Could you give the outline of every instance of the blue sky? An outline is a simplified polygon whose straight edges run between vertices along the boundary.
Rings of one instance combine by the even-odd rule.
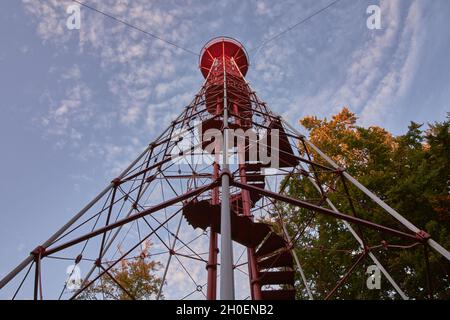
[[[81,9],[81,30],[68,30],[65,25],[69,1],[51,0],[1,0],[0,5],[0,111],[0,203],[0,276],[4,274],[86,203],[156,136],[190,101],[204,80],[197,68],[198,58],[84,8]],[[250,53],[251,64],[247,78],[260,97],[275,111],[282,114],[294,124],[304,115],[330,116],[346,105],[357,114],[362,125],[380,125],[397,135],[404,132],[410,120],[422,123],[444,120],[450,99],[450,39],[448,35],[450,4],[449,0],[345,0],[267,45],[255,55],[254,48],[267,39],[329,3],[331,0],[273,1],[210,1],[84,0],[90,4],[197,53],[209,39],[221,35],[234,37],[242,42]],[[366,9],[371,3],[381,6],[382,30],[368,30]]]

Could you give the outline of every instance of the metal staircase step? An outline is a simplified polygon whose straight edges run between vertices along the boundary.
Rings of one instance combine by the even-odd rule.
[[[293,258],[291,252],[288,250],[284,250],[277,254],[271,256],[263,260],[258,261],[257,263],[260,270],[273,268],[284,267],[293,267]]]
[[[253,223],[252,232],[252,247],[256,248],[267,236],[271,231],[271,230],[270,226],[264,223],[259,222]]]
[[[235,194],[231,195],[230,199],[231,205],[231,209],[235,211],[235,212],[239,214],[243,214],[243,204],[242,193],[237,193],[239,194]]]
[[[263,290],[261,291],[263,300],[295,300],[295,290],[293,289],[284,289],[282,290]]]
[[[293,151],[287,135],[279,119],[273,119],[269,125],[269,130],[278,130],[279,140],[278,152],[279,154],[279,168],[290,167],[294,167],[298,165],[299,161],[297,157]],[[269,150],[271,150],[271,138],[267,142]]]
[[[275,271],[261,272],[259,278],[261,286],[262,285],[266,285],[289,284],[293,285],[294,283],[294,274],[295,274],[293,270],[289,270],[291,271]]]
[[[292,256],[288,250],[287,244],[283,238],[272,230],[272,227],[268,224],[260,222],[253,222],[249,217],[238,215],[236,211],[231,209],[231,236],[234,241],[250,248],[258,248],[255,255],[258,260],[258,268],[261,270],[273,268],[288,267],[292,268],[293,265]],[[215,232],[220,233],[220,204],[212,205],[209,199],[199,201],[191,201],[183,205],[183,214],[189,224],[196,228],[200,228],[205,230],[209,227]],[[268,285],[294,285],[294,270],[288,271],[266,271],[260,272],[259,278],[261,286]],[[295,289],[281,289],[279,290],[261,290],[263,300],[291,300],[295,299]],[[242,201],[241,195],[235,195],[233,201],[237,204]]]
[[[265,176],[260,173],[262,172],[256,172],[252,173],[246,172],[246,179],[248,183],[253,182],[264,182],[265,178]]]
[[[231,221],[231,234],[233,241],[237,242],[247,247],[254,248],[260,244],[267,236],[272,231],[269,225],[262,223],[254,223],[249,217],[237,215],[235,210],[232,210]],[[183,210],[183,214],[190,225],[195,228],[199,228],[206,230],[209,226],[215,232],[220,233],[220,205],[213,205],[207,200],[203,200],[201,201],[193,201],[184,205]]]
[[[244,216],[239,216],[232,212],[231,221],[231,236],[234,241],[239,243],[247,247],[253,247],[253,239],[252,235],[253,227],[254,223],[248,217]]]
[[[286,243],[284,239],[276,233],[272,232],[269,236],[263,243],[260,247],[256,252],[256,257],[261,257],[267,255],[280,249],[286,247]]]
[[[252,163],[246,163],[245,166],[246,172],[260,172],[261,170],[262,164],[259,162],[256,162]]]
[[[253,206],[255,205],[258,200],[262,197],[260,193],[254,191],[250,191],[250,198],[252,202]],[[249,184],[258,188],[263,189],[265,188],[265,182],[263,181],[261,182],[250,182]]]
[[[183,214],[190,225],[194,228],[200,228],[204,230],[211,226],[212,218],[216,215],[220,215],[220,206],[212,206],[208,200],[203,200],[201,201],[191,201],[183,206]]]

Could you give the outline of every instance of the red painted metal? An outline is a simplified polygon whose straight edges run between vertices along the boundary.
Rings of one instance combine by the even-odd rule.
[[[240,188],[250,190],[283,202],[291,204],[324,214],[363,226],[389,234],[397,236],[401,238],[405,238],[411,240],[417,240],[416,234],[410,234],[394,229],[387,227],[368,221],[348,215],[344,214],[300,200],[282,195],[263,189],[258,188],[250,185],[241,183],[233,180],[232,184]]]
[[[247,250],[247,256],[249,277],[251,292],[251,298],[254,300],[262,300],[261,285],[259,279],[259,272],[257,263],[257,259],[255,255],[255,248],[249,247]],[[249,190],[241,190],[240,194],[242,206],[242,212],[252,223],[254,220],[251,212],[252,201]],[[247,183],[247,171],[246,173],[247,166],[244,162],[246,153],[242,146],[237,146],[241,149],[238,150],[239,162],[239,171],[240,179],[243,183]],[[235,121],[236,124],[243,129],[246,129],[243,125],[244,121],[240,118],[236,118]],[[234,103],[233,108],[234,111],[237,115],[239,113],[238,106]]]
[[[338,289],[338,288],[342,286],[348,278],[356,268],[363,260],[366,256],[367,254],[368,253],[364,252],[360,254],[359,254],[358,258],[346,273],[338,282],[334,288],[329,292],[325,298],[325,300],[327,300],[331,298],[335,293]]]
[[[47,256],[55,253],[89,239],[103,233],[114,229],[128,223],[144,217],[152,213],[160,210],[194,196],[209,190],[214,187],[218,185],[218,181],[216,181],[206,186],[198,188],[194,190],[188,192],[183,195],[174,198],[147,209],[129,217],[108,225],[100,228],[68,242],[55,247],[50,248],[46,250],[43,256]]]
[[[199,66],[204,77],[207,78],[209,73],[214,66],[213,65],[215,59],[221,60],[224,51],[227,58],[233,58],[240,70],[243,76],[245,76],[247,72],[249,64],[248,56],[244,47],[240,42],[234,39],[227,37],[218,37],[208,42],[203,48],[200,57]]]
[[[207,273],[208,271],[207,280],[207,300],[216,300],[217,296],[217,267],[218,245],[218,234],[214,230],[210,229],[210,236],[209,255],[207,267]],[[215,187],[212,191],[212,205],[219,205],[219,188]],[[214,172],[213,176],[216,181],[219,179],[219,165],[216,163],[214,163]]]
[[[148,239],[155,239],[168,250],[169,257],[188,259],[196,263],[204,263],[206,267],[206,281],[204,285],[195,282],[195,291],[201,291],[206,285],[206,299],[213,300],[217,298],[218,241],[221,230],[220,178],[224,171],[220,172],[219,155],[214,153],[215,161],[197,172],[196,165],[189,165],[187,171],[176,164],[177,159],[203,150],[212,141],[196,141],[184,149],[174,152],[175,148],[183,144],[199,122],[203,125],[196,133],[201,136],[207,129],[217,129],[223,133],[225,128],[260,131],[264,129],[270,135],[278,129],[280,139],[278,148],[280,167],[285,179],[278,190],[270,191],[264,170],[268,167],[257,158],[255,162],[249,162],[248,140],[244,146],[234,144],[241,161],[226,173],[230,175],[230,193],[231,237],[234,242],[244,246],[243,253],[247,255],[247,262],[235,262],[235,270],[247,264],[250,297],[255,300],[266,299],[294,299],[296,295],[294,259],[298,264],[298,259],[292,253],[310,222],[315,215],[324,215],[356,224],[366,249],[343,277],[330,291],[329,298],[344,284],[348,277],[367,255],[380,247],[380,239],[372,247],[363,233],[363,227],[378,231],[381,236],[395,236],[396,245],[391,245],[386,239],[381,246],[386,250],[392,248],[408,250],[423,245],[429,298],[433,298],[433,285],[431,268],[426,243],[430,236],[424,231],[413,234],[357,217],[356,201],[351,188],[347,187],[341,170],[330,167],[308,150],[304,137],[289,130],[284,124],[251,89],[245,79],[249,64],[248,56],[242,44],[231,38],[222,37],[211,40],[202,50],[199,65],[206,82],[189,105],[124,173],[112,181],[110,187],[104,191],[81,212],[88,211],[95,204],[101,208],[100,199],[105,200],[102,209],[97,213],[89,211],[92,215],[85,221],[77,222],[73,219],[42,246],[37,247],[25,261],[0,282],[0,288],[29,263],[36,268],[32,296],[36,299],[43,297],[42,280],[42,260],[68,249],[75,250],[76,245],[86,246],[88,242],[99,241],[95,251],[93,268],[101,269],[91,280],[92,272],[88,273],[81,289],[72,295],[72,300],[104,276],[111,277],[118,287],[134,299],[129,290],[113,276],[112,268],[128,257]],[[148,228],[145,234],[139,235],[139,242],[118,257],[106,262],[104,255],[124,226],[129,226],[142,220]],[[284,219],[277,206],[277,201],[309,211],[310,215],[292,239],[279,229]],[[179,221],[187,220],[187,228],[201,229],[200,236],[210,234],[205,244],[208,258],[191,248],[188,241],[183,241],[177,231],[172,231],[169,222],[178,214],[182,215]],[[291,177],[311,179],[318,185],[319,195],[316,200],[296,199],[283,194]],[[341,178],[344,186],[344,196],[350,205],[352,215],[325,207],[328,194],[336,191],[336,187],[321,182],[323,175],[327,175],[329,182]],[[160,183],[162,200],[147,204],[147,187]],[[256,214],[278,211],[278,218],[270,223],[255,219]],[[97,216],[104,219],[86,232],[77,232],[86,223],[93,222]],[[82,251],[74,255],[75,265],[83,264],[89,255]],[[228,123],[224,125],[224,96],[227,96]],[[172,211],[158,220],[155,216],[165,210]],[[269,138],[267,145],[270,154],[275,151]],[[129,206],[128,214],[120,215],[125,204]],[[161,231],[167,232],[168,245]],[[170,192],[172,196],[165,198],[164,192]],[[179,243],[188,253],[174,245]],[[13,297],[21,288],[23,280]],[[156,224],[151,225],[147,219]],[[408,243],[402,245],[401,240]]]
[[[225,38],[219,38],[214,40],[205,46],[202,52],[200,60],[200,68],[206,79],[205,92],[206,109],[213,115],[220,115],[223,113],[224,101],[224,79],[223,75],[225,70],[227,82],[227,93],[228,109],[234,112],[247,120],[240,124],[248,129],[251,125],[252,111],[250,97],[250,93],[242,75],[246,73],[248,66],[248,60],[243,46],[233,39]]]

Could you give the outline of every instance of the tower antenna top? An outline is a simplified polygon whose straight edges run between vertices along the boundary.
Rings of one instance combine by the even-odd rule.
[[[248,55],[244,47],[240,42],[235,39],[228,37],[216,37],[208,42],[202,49],[200,54],[199,67],[204,77],[207,78],[207,77],[215,59],[220,58],[224,55],[230,58],[233,58],[235,62],[244,77],[248,71],[249,61]]]

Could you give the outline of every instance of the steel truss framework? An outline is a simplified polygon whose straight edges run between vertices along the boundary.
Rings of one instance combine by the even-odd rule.
[[[302,268],[302,250],[319,249],[302,247],[302,236],[311,231],[311,219],[321,214],[337,220],[343,232],[350,232],[355,241],[347,253],[354,258],[352,264],[346,267],[339,281],[328,290],[327,300],[343,288],[347,279],[366,260],[377,265],[398,297],[407,300],[409,296],[376,258],[380,251],[389,249],[424,250],[424,263],[428,269],[429,247],[450,261],[449,252],[363,186],[325,154],[260,100],[244,78],[247,68],[246,52],[238,42],[223,38],[209,43],[202,53],[201,69],[207,79],[192,101],[159,137],[148,146],[137,158],[96,197],[45,242],[35,248],[26,259],[0,281],[0,289],[9,291],[11,298],[58,299],[74,299],[107,276],[131,299],[137,298],[110,272],[125,261],[139,256],[145,243],[151,243],[151,253],[141,259],[155,259],[164,265],[156,273],[163,280],[157,294],[148,298],[195,299],[201,298],[216,299],[221,288],[220,298],[293,299],[299,286],[310,300],[315,298],[314,285]],[[224,152],[205,156],[201,130],[216,128],[226,135],[230,128],[253,129],[257,134],[259,145],[279,154],[280,168],[275,170],[258,162],[231,163],[230,157],[245,157],[248,148],[223,148]],[[303,179],[318,191],[315,199],[289,196],[290,179]],[[65,269],[71,263],[83,269],[83,282],[79,290],[69,290],[64,282],[67,276]],[[362,203],[372,203],[386,214],[380,222],[358,218]],[[297,208],[311,214],[297,228],[287,227],[287,208]],[[273,129],[280,131],[280,144],[276,151],[269,138]],[[341,212],[340,207],[345,200],[350,204],[351,212]],[[427,287],[432,298],[432,274],[428,273]],[[341,196],[339,203],[332,203],[330,195]],[[344,191],[335,187],[339,182],[344,186]]]

